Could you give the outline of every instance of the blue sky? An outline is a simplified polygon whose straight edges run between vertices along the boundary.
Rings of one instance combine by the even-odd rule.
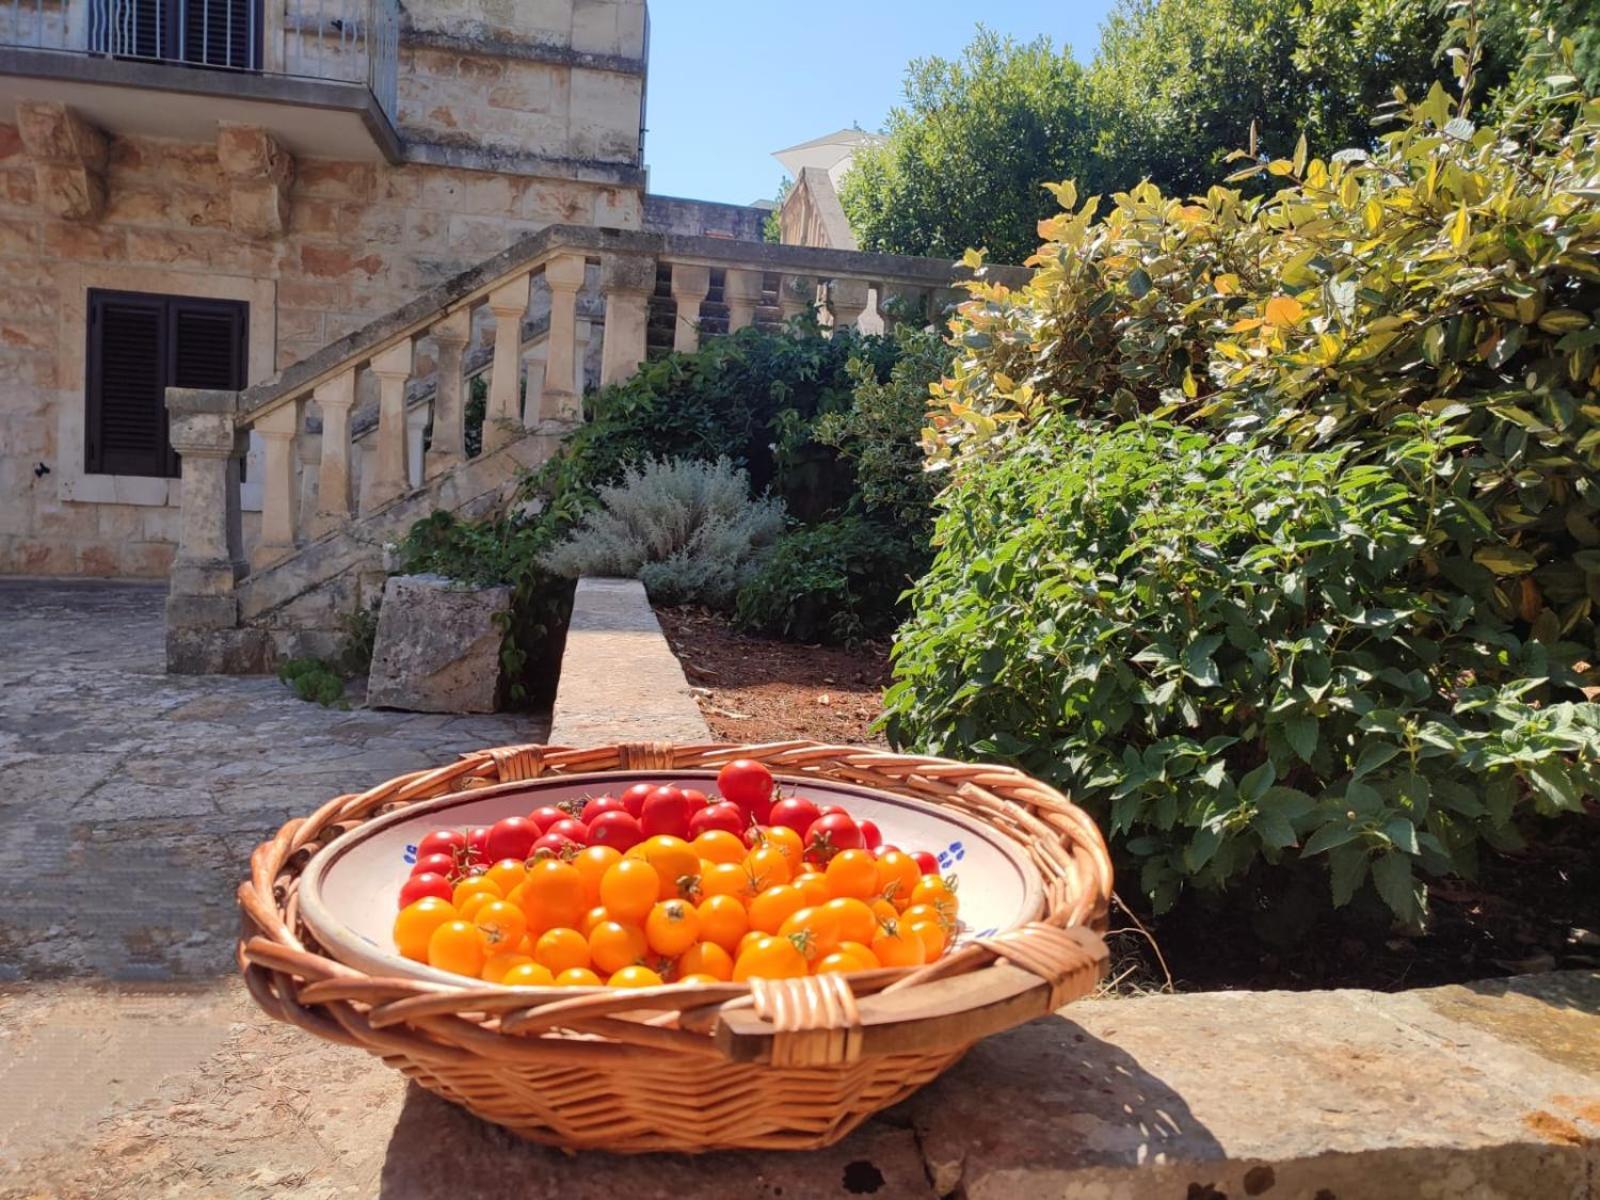
[[[977,21],[1025,40],[1044,33],[1086,62],[1096,47],[1100,25],[1113,0],[987,0],[980,4],[943,0],[857,0],[851,4],[797,4],[772,0],[650,0],[651,37],[646,152],[652,192],[742,204],[774,195],[783,171],[770,153],[846,126],[879,129],[889,108],[900,101],[904,68],[911,59],[931,55],[954,57],[971,40]]]

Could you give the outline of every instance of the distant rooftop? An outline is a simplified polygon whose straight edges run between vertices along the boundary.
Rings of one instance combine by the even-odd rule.
[[[838,163],[851,157],[863,145],[882,143],[883,139],[880,135],[857,129],[841,129],[773,153],[773,157],[779,161],[791,177],[798,179],[803,168],[812,167],[831,172]]]

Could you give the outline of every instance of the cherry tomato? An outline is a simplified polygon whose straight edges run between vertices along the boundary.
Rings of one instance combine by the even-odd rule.
[[[448,901],[432,896],[420,899],[398,913],[393,929],[394,940],[399,951],[404,957],[426,963],[429,939],[436,928],[458,917],[454,906]]]
[[[822,815],[815,803],[802,797],[792,796],[778,801],[772,805],[767,824],[789,828],[799,834],[804,835],[815,821]]]
[[[804,865],[804,847],[802,834],[788,827],[775,825],[765,829],[765,844],[776,847],[782,852],[789,863],[792,874],[800,871]]]
[[[411,875],[431,873],[450,878],[457,872],[457,862],[453,854],[435,852],[420,856],[411,869]]]
[[[534,946],[533,959],[551,971],[557,977],[569,969],[590,967],[591,955],[587,938],[576,929],[563,927],[548,930],[540,935]]]
[[[546,858],[567,859],[573,857],[581,847],[569,838],[557,833],[548,833],[540,836],[533,844],[531,857],[535,859]]]
[[[507,899],[511,899],[513,891],[526,879],[526,866],[521,856],[514,858],[508,858],[497,862],[485,872],[486,877],[495,882]]]
[[[778,931],[780,936],[802,935],[802,939],[796,943],[809,960],[813,961],[833,951],[841,941],[841,931],[838,916],[824,906],[803,907],[797,910],[784,920]]]
[[[946,880],[937,874],[930,873],[922,876],[912,890],[911,901],[914,905],[931,904],[943,917],[953,920],[958,912],[959,906],[954,890]]]
[[[715,863],[703,868],[700,878],[700,889],[702,897],[729,896],[744,902],[756,893],[755,881],[750,871],[742,861],[735,863]]]
[[[945,935],[939,923],[934,921],[918,921],[909,924],[909,931],[912,936],[919,938],[923,941],[925,962],[935,962],[942,954],[945,947]]]
[[[898,846],[885,843],[872,850],[876,857],[883,857],[888,854],[893,853],[903,853]]]
[[[716,944],[731,955],[737,948],[740,941],[749,930],[749,918],[743,903],[731,895],[712,895],[701,901],[697,907],[700,935],[703,942]]]
[[[715,831],[725,832],[737,837],[745,831],[746,822],[742,810],[732,803],[718,802],[699,809],[689,817],[687,833],[692,840],[705,833]]]
[[[923,965],[926,960],[924,941],[897,922],[888,922],[882,926],[870,944],[871,951],[884,967],[911,967]]]
[[[554,980],[556,986],[566,987],[585,986],[602,986],[603,981],[592,970],[585,968],[573,968],[560,973]]]
[[[535,841],[544,830],[528,818],[515,816],[500,820],[490,828],[485,845],[485,858],[494,863],[504,859],[523,859],[527,857]]]
[[[607,869],[601,879],[600,890],[601,902],[617,922],[641,923],[660,898],[661,876],[650,863],[642,859],[625,857]]]
[[[612,974],[606,985],[615,988],[641,988],[659,986],[664,982],[659,974],[650,968],[642,965],[632,965],[624,967]]]
[[[764,933],[775,934],[787,918],[805,906],[805,898],[800,889],[788,884],[780,884],[760,892],[747,904],[751,927]]]
[[[614,811],[626,811],[624,804],[619,798],[608,795],[604,795],[588,799],[578,818],[587,826],[603,812]]]
[[[865,945],[870,943],[877,931],[878,921],[872,910],[863,900],[850,897],[839,897],[827,901],[823,906],[824,910],[832,913],[837,921],[841,940]]]
[[[506,900],[488,902],[480,907],[471,922],[479,932],[484,941],[487,953],[491,955],[514,949],[527,931],[527,919],[522,909]]]
[[[742,937],[733,952],[733,956],[736,961],[750,948],[771,935],[765,933],[759,930],[751,929]]]
[[[911,894],[922,874],[913,858],[897,850],[891,850],[876,859],[877,893],[892,901],[897,908],[902,909],[911,903]]]
[[[875,851],[884,843],[881,832],[876,824],[870,820],[861,820],[859,824],[862,834],[865,848],[871,851]]]
[[[596,905],[587,910],[580,919],[577,929],[587,938],[596,926],[612,919],[608,911],[601,905]]]
[[[701,833],[691,841],[691,848],[703,862],[718,863],[735,863],[742,862],[747,852],[744,843],[733,833],[718,828]]]
[[[688,803],[681,789],[671,786],[663,786],[655,789],[647,796],[641,807],[640,820],[641,827],[647,837],[668,835],[682,839],[688,835],[690,810]]]
[[[633,850],[633,855],[641,857],[656,869],[660,882],[659,900],[696,894],[700,889],[700,857],[686,841],[671,835],[658,835],[648,839]]]
[[[637,820],[641,816],[644,802],[651,792],[655,790],[655,785],[647,783],[640,783],[631,786],[623,792],[621,798],[625,811]]]
[[[467,852],[466,861],[480,863],[487,862],[489,857],[486,848],[486,844],[489,831],[488,827],[473,827],[467,831]]]
[[[428,941],[427,958],[428,965],[441,970],[477,978],[486,960],[485,943],[477,928],[463,919],[444,922],[434,930]]]
[[[915,851],[911,855],[922,874],[937,874],[939,867],[937,859],[930,851]]]
[[[645,838],[638,819],[627,811],[608,811],[597,816],[589,827],[589,844],[611,846],[621,852],[626,852]]]
[[[583,881],[585,902],[591,907],[599,904],[600,881],[606,871],[623,857],[616,847],[601,845],[587,847],[579,852],[572,861]]]
[[[502,984],[506,973],[515,967],[531,963],[533,960],[527,955],[512,951],[491,954],[486,960],[480,972],[480,979],[493,984]]]
[[[644,926],[647,944],[652,951],[670,958],[677,957],[699,940],[699,924],[697,911],[694,905],[681,899],[669,899],[657,903],[647,916]]]
[[[792,876],[792,870],[788,858],[779,847],[772,845],[762,845],[750,851],[745,860],[745,866],[754,881],[755,891],[761,892],[775,885],[788,883]]]
[[[839,805],[833,804],[819,807],[819,816],[842,814],[848,815],[847,809]]]
[[[808,905],[820,905],[830,899],[825,877],[822,873],[808,869],[795,876],[790,882],[799,887],[805,896]]]
[[[648,949],[645,936],[638,926],[606,921],[595,927],[588,938],[592,964],[599,970],[609,974],[638,962]]]
[[[552,825],[560,821],[568,818],[569,814],[563,809],[554,805],[546,805],[536,809],[530,814],[528,819],[537,826],[539,833],[547,833]]]
[[[455,829],[442,829],[429,832],[418,842],[417,853],[419,860],[428,855],[439,853],[449,855],[453,861],[459,860],[464,854],[467,848],[467,837],[463,831]]]
[[[735,982],[743,982],[753,977],[770,979],[797,978],[808,974],[807,959],[792,938],[767,935],[751,945],[737,957],[732,977]]]
[[[574,865],[554,859],[541,859],[530,865],[524,889],[524,904],[530,931],[541,933],[551,928],[576,925],[587,907],[582,876]]]
[[[447,878],[438,874],[429,872],[411,875],[401,887],[399,898],[399,908],[404,909],[424,897],[434,897],[446,901],[453,901],[453,887]]]
[[[680,981],[701,977],[714,981],[726,981],[731,979],[734,962],[729,951],[716,942],[700,942],[686,950],[677,961],[676,972]]]
[[[557,836],[565,838],[578,846],[587,846],[589,839],[589,829],[585,824],[571,817],[565,817],[550,826],[544,836]]]
[[[504,899],[504,894],[496,882],[484,874],[469,876],[455,884],[451,900],[458,907],[471,895],[481,892],[486,892],[494,899]]]
[[[708,806],[710,801],[706,793],[697,789],[687,788],[682,791],[689,808],[691,815],[695,812]]]
[[[493,893],[480,891],[466,896],[457,907],[457,917],[462,920],[470,922],[474,920],[481,909],[488,904],[501,902]]]
[[[771,771],[763,764],[745,758],[729,762],[720,769],[717,780],[718,790],[724,799],[737,805],[761,824],[767,824],[775,787],[775,783]]]
[[[849,897],[865,899],[874,895],[878,890],[878,863],[866,849],[847,849],[840,851],[828,862],[825,873],[826,883],[830,897]]]
[[[501,986],[538,987],[552,987],[556,982],[547,968],[537,963],[531,961],[514,966],[507,970],[500,980]]]
[[[842,812],[826,813],[810,826],[805,837],[805,856],[807,860],[825,865],[840,851],[864,848],[860,828],[848,814]]]

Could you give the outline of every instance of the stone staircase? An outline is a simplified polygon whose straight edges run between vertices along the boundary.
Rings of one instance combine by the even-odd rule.
[[[886,322],[910,310],[934,315],[964,296],[955,286],[971,273],[946,261],[587,227],[551,226],[286,369],[271,380],[240,392],[168,389],[171,439],[182,460],[182,522],[167,608],[167,666],[173,673],[257,673],[297,655],[333,653],[350,615],[381,591],[385,544],[399,541],[415,521],[440,510],[475,516],[503,508],[524,472],[546,461],[580,420],[595,329],[600,327],[598,385],[626,380],[650,355],[697,348],[703,335],[778,323],[808,310],[833,329],[857,324],[874,293]],[[251,432],[262,442],[260,530],[246,543],[240,503],[240,463]],[[463,420],[468,377],[487,366],[488,396],[481,455],[468,457]],[[986,276],[1015,286],[1027,277],[1021,269],[995,267]],[[358,398],[375,394],[376,423],[357,420]]]

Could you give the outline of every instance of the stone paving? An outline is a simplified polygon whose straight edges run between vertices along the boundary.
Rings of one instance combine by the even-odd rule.
[[[326,708],[300,701],[273,677],[168,676],[163,672],[163,586],[0,580],[0,981],[69,976],[146,982],[213,977],[230,973],[237,918],[233,895],[254,846],[292,815],[306,813],[334,794],[365,788],[400,773],[446,762],[469,748],[543,739],[546,725],[525,715],[462,717]]]

